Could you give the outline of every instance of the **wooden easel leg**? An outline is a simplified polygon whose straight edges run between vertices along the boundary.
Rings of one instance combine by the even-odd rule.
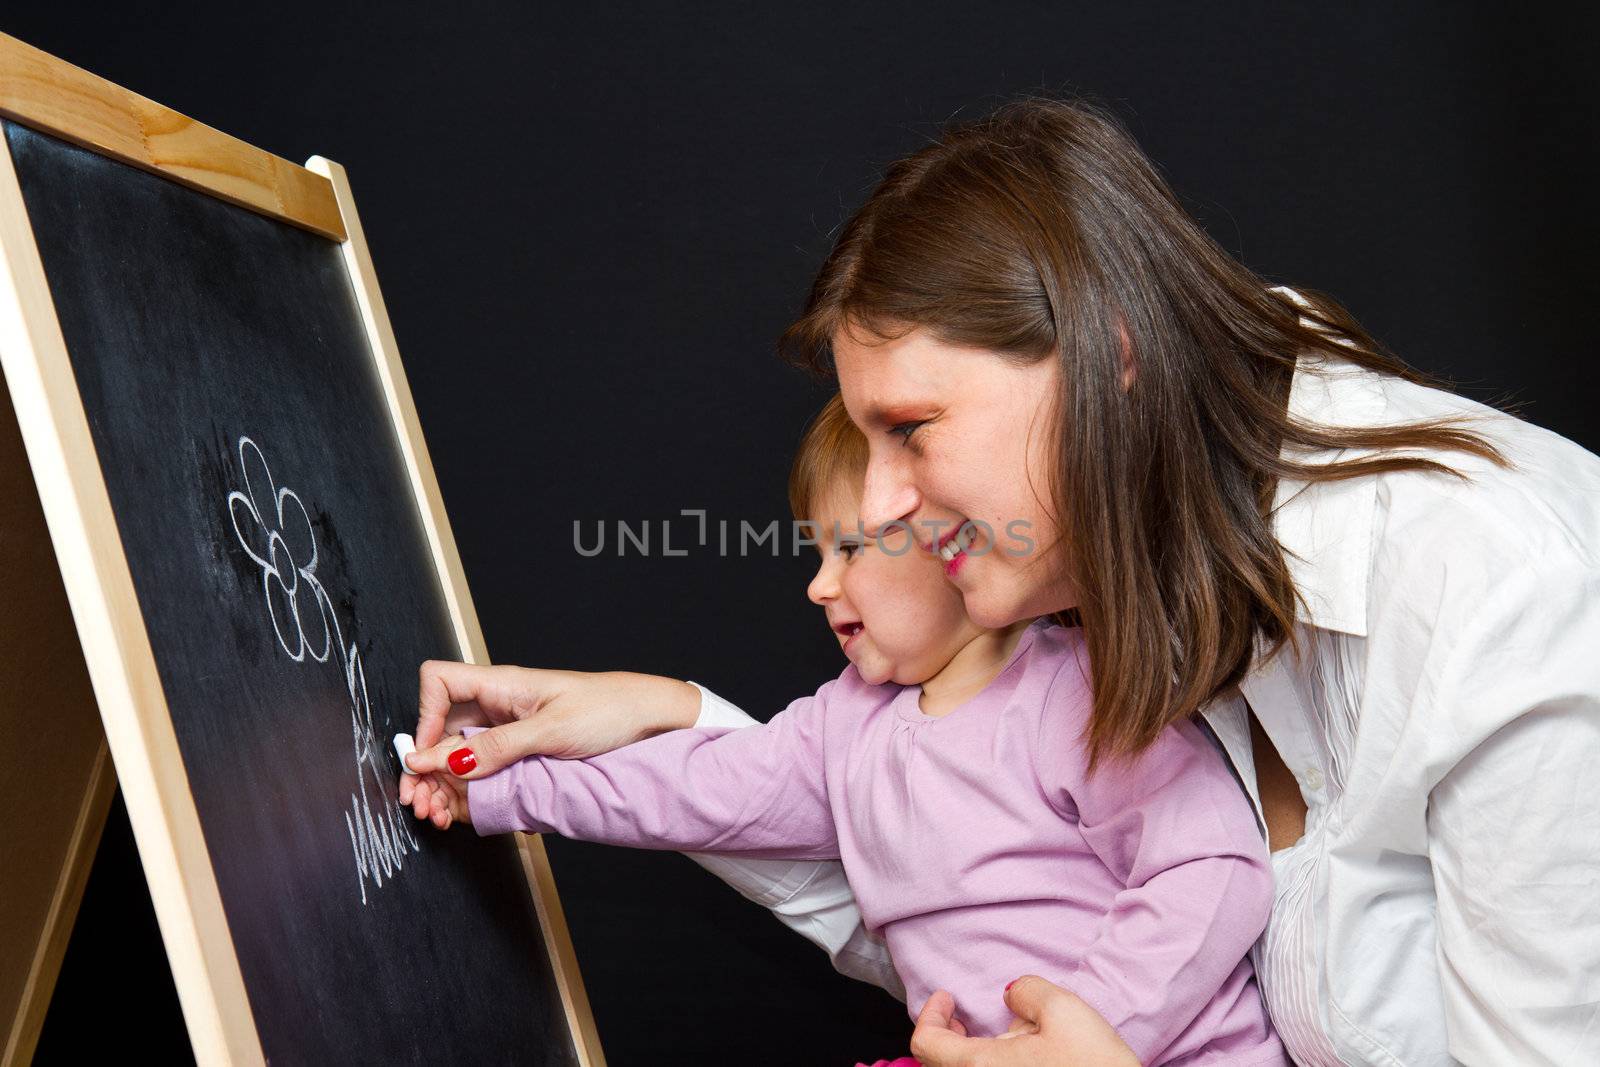
[[[37,493],[7,391],[0,386],[0,811],[6,812],[8,828],[0,863],[0,1021],[0,1067],[28,1064],[33,1054],[116,787],[116,776]]]

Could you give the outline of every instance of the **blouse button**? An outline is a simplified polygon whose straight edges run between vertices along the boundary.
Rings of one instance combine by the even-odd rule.
[[[1302,776],[1302,781],[1305,787],[1313,792],[1321,790],[1325,783],[1322,773],[1315,766],[1305,770]]]

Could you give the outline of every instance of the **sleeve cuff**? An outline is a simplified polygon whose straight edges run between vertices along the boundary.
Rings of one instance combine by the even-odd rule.
[[[471,823],[479,836],[505,833],[519,829],[514,817],[514,778],[517,765],[513,764],[493,774],[467,782],[467,802]],[[465,726],[462,731],[463,736],[468,738],[488,728],[479,726]]]
[[[717,727],[740,728],[758,724],[756,720],[731,703],[713,693],[708,689],[696,682],[688,680],[701,694],[700,711],[693,728]]]

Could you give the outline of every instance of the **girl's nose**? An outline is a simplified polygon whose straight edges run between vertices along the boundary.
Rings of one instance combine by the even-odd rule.
[[[885,525],[896,520],[908,519],[921,506],[920,494],[909,476],[909,472],[905,464],[874,456],[868,464],[860,507],[860,517],[865,534],[876,537]]]
[[[819,606],[825,606],[828,602],[837,599],[839,590],[835,567],[831,566],[833,558],[832,553],[825,557],[807,588],[808,600]]]

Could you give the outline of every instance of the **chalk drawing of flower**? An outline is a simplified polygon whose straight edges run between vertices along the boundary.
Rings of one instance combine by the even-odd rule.
[[[295,491],[276,486],[261,450],[249,437],[240,437],[238,449],[246,490],[230,492],[226,502],[236,536],[247,555],[262,569],[264,595],[277,638],[285,652],[295,661],[328,662],[334,650],[349,700],[358,789],[352,792],[344,816],[353,852],[362,904],[367,904],[366,881],[371,878],[379,888],[401,871],[408,853],[420,852],[421,845],[406,823],[369,698],[362,655],[354,641],[347,642],[332,602],[315,572],[318,559],[316,539],[307,510]]]
[[[246,490],[231,492],[227,500],[234,531],[242,548],[262,570],[263,592],[276,635],[285,652],[296,661],[302,661],[308,653],[315,661],[326,662],[334,643],[328,620],[331,604],[315,573],[318,560],[316,539],[307,510],[294,490],[276,487],[262,451],[249,437],[240,437],[239,452]]]

